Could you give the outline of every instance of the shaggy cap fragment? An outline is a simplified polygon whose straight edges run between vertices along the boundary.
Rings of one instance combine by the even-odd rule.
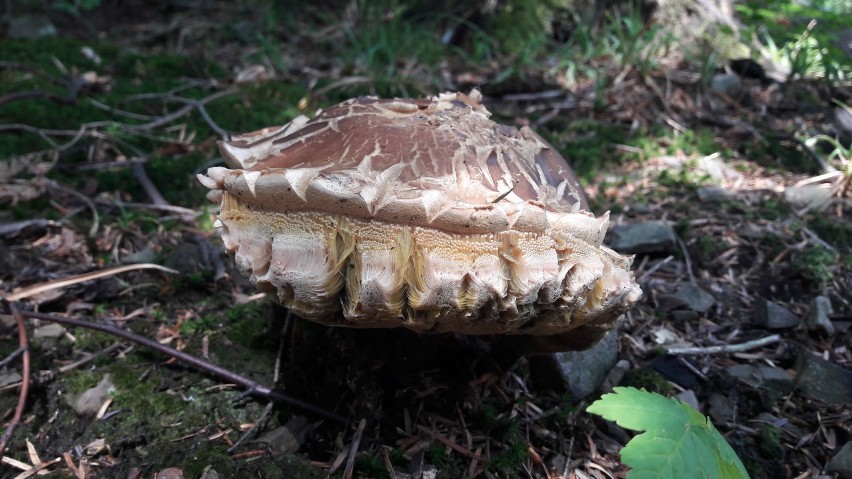
[[[453,92],[424,100],[356,98],[322,111],[312,121],[302,116],[283,126],[240,136],[219,145],[231,169],[217,167],[198,177],[221,208],[220,219],[224,244],[253,283],[299,315],[325,324],[358,327],[402,327],[423,332],[458,332],[470,334],[562,334],[584,325],[606,328],[641,295],[630,270],[631,260],[601,245],[608,226],[608,215],[597,217],[590,213],[583,193],[567,163],[547,142],[526,127],[519,129],[494,123],[475,90],[470,96]]]

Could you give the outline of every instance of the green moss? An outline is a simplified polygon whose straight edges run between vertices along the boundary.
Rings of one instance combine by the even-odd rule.
[[[766,424],[761,427],[759,433],[758,447],[762,455],[768,459],[778,460],[782,458],[783,454],[783,445],[781,441],[781,428],[771,424]]]
[[[621,385],[627,387],[634,387],[638,389],[644,389],[651,392],[656,392],[665,395],[673,391],[673,386],[659,373],[652,369],[644,368],[627,371],[624,377]]]
[[[555,120],[540,132],[567,160],[579,177],[590,177],[599,171],[603,169],[630,159],[643,159],[642,154],[626,153],[616,148],[617,144],[628,144],[633,143],[635,139],[618,126],[592,120],[584,120],[570,121]]]
[[[834,271],[837,259],[836,254],[822,246],[818,245],[812,245],[794,254],[791,263],[791,269],[799,274],[811,283],[814,289],[820,290],[827,286],[834,278]]]

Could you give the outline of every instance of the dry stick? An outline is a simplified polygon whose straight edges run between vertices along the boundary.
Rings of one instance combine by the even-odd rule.
[[[14,351],[1,361],[0,362],[0,369],[5,368],[9,363],[22,354],[27,350],[22,347],[20,347]]]
[[[135,125],[110,121],[96,121],[82,124],[77,130],[44,129],[21,123],[5,124],[0,124],[0,131],[13,130],[20,130],[41,135],[66,136],[72,136],[71,140],[64,144],[44,150],[29,153],[21,156],[29,157],[60,152],[68,149],[85,136],[96,136],[101,133],[90,131],[98,128],[112,126],[130,132],[148,131],[169,123],[189,113],[194,109],[199,108],[214,100],[237,93],[236,89],[231,88],[214,93],[200,100],[188,100],[189,104],[170,114],[156,118],[146,123]],[[209,125],[215,130],[222,130],[217,126]]]
[[[160,206],[169,204],[161,194],[148,176],[143,163],[134,163],[131,168],[134,176],[150,199],[152,203]]]
[[[155,341],[109,325],[85,321],[60,315],[31,312],[22,312],[21,314],[26,317],[45,320],[78,327],[82,327],[107,333],[123,338],[167,355],[196,368],[248,389],[247,394],[266,398],[285,403],[342,423],[347,424],[348,420],[340,415],[291,396],[278,389],[265,387],[247,378],[236,373],[184,352],[176,350]]]
[[[64,193],[75,197],[84,203],[89,208],[92,213],[92,224],[87,235],[91,238],[95,236],[99,227],[99,214],[91,199],[77,191],[60,184],[52,180],[48,183],[48,187],[56,189]]]
[[[741,352],[765,346],[780,341],[780,335],[775,334],[766,337],[742,343],[730,345],[725,345],[702,347],[694,347],[672,348],[667,349],[666,353],[672,355],[694,355],[724,353],[732,353]]]
[[[114,267],[103,270],[75,275],[58,280],[41,283],[22,288],[12,292],[4,296],[0,294],[0,299],[4,299],[8,301],[16,301],[48,291],[65,287],[75,284],[138,269],[155,269],[177,275],[177,271],[160,265],[149,263],[141,263]]]
[[[362,418],[359,423],[350,446],[348,459],[344,470],[343,479],[351,479],[354,471],[355,460],[363,433],[366,425],[366,419]]]
[[[110,206],[121,208],[161,211],[178,214],[177,215],[194,217],[199,216],[204,213],[188,208],[171,205],[160,205],[144,203],[126,202],[118,200],[110,201],[96,200],[97,205]]]
[[[20,423],[26,403],[30,382],[30,355],[28,349],[28,340],[27,333],[22,315],[15,304],[11,302],[10,309],[15,319],[18,328],[19,344],[20,349],[23,349],[22,356],[22,379],[18,402],[16,407],[14,416],[8,425],[0,440],[0,457],[2,457],[8,443],[14,431]]]

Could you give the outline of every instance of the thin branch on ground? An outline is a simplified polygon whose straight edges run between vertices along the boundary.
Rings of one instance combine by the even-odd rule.
[[[33,285],[22,288],[0,297],[2,299],[9,301],[16,301],[49,291],[69,286],[83,282],[101,278],[134,270],[143,269],[155,269],[177,275],[177,271],[160,265],[149,263],[136,264],[124,265],[86,273],[71,276],[57,280]]]
[[[18,401],[14,415],[0,439],[0,457],[2,457],[11,438],[15,430],[20,423],[26,403],[28,395],[30,382],[30,355],[28,349],[28,337],[22,314],[14,303],[10,303],[10,310],[15,319],[18,331],[19,347],[22,351],[22,378]]]
[[[780,341],[780,335],[775,334],[766,337],[738,344],[698,347],[668,348],[665,352],[670,355],[702,355],[707,354],[730,353],[742,352],[766,346]]]
[[[344,424],[349,423],[346,418],[323,408],[294,397],[278,389],[264,386],[246,377],[211,363],[205,360],[162,344],[154,340],[137,335],[129,331],[117,328],[110,325],[86,321],[59,315],[33,312],[20,312],[25,317],[44,320],[77,327],[82,327],[107,333],[128,340],[159,352],[198,369],[245,388],[248,395],[265,398],[274,401],[278,401]]]

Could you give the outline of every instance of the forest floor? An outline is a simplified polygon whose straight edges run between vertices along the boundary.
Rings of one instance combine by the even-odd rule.
[[[25,407],[0,464],[0,477],[15,477],[40,467],[68,477],[245,477],[626,477],[618,452],[634,434],[584,411],[601,393],[578,399],[537,370],[536,358],[496,356],[476,339],[329,328],[302,321],[291,321],[235,271],[213,227],[216,212],[194,175],[222,162],[215,143],[223,133],[254,131],[357,95],[420,96],[479,87],[497,122],[534,128],[569,160],[584,185],[595,213],[610,211],[613,228],[661,223],[671,234],[638,253],[632,266],[645,296],[617,325],[617,361],[605,384],[635,386],[680,398],[710,417],[755,478],[819,477],[852,436],[852,184],[842,105],[852,102],[848,71],[836,81],[808,76],[774,79],[716,69],[674,53],[652,58],[601,54],[564,67],[508,51],[472,60],[449,48],[422,49],[425,40],[391,9],[375,23],[351,6],[332,18],[311,10],[299,16],[265,6],[232,6],[227,2],[174,2],[159,8],[132,1],[61,10],[12,12],[10,21],[27,13],[49,16],[59,35],[36,38],[5,38],[0,44],[0,296],[0,420],[5,431],[15,419],[24,373],[18,340],[27,338],[30,370]],[[243,395],[243,388],[112,334],[28,318],[21,336],[10,301],[22,312],[52,313],[127,330],[211,362],[264,386],[279,383],[289,394],[348,420]],[[755,341],[759,346],[732,352],[728,347]],[[655,29],[637,28],[635,42]],[[408,48],[421,58],[403,57]]]

